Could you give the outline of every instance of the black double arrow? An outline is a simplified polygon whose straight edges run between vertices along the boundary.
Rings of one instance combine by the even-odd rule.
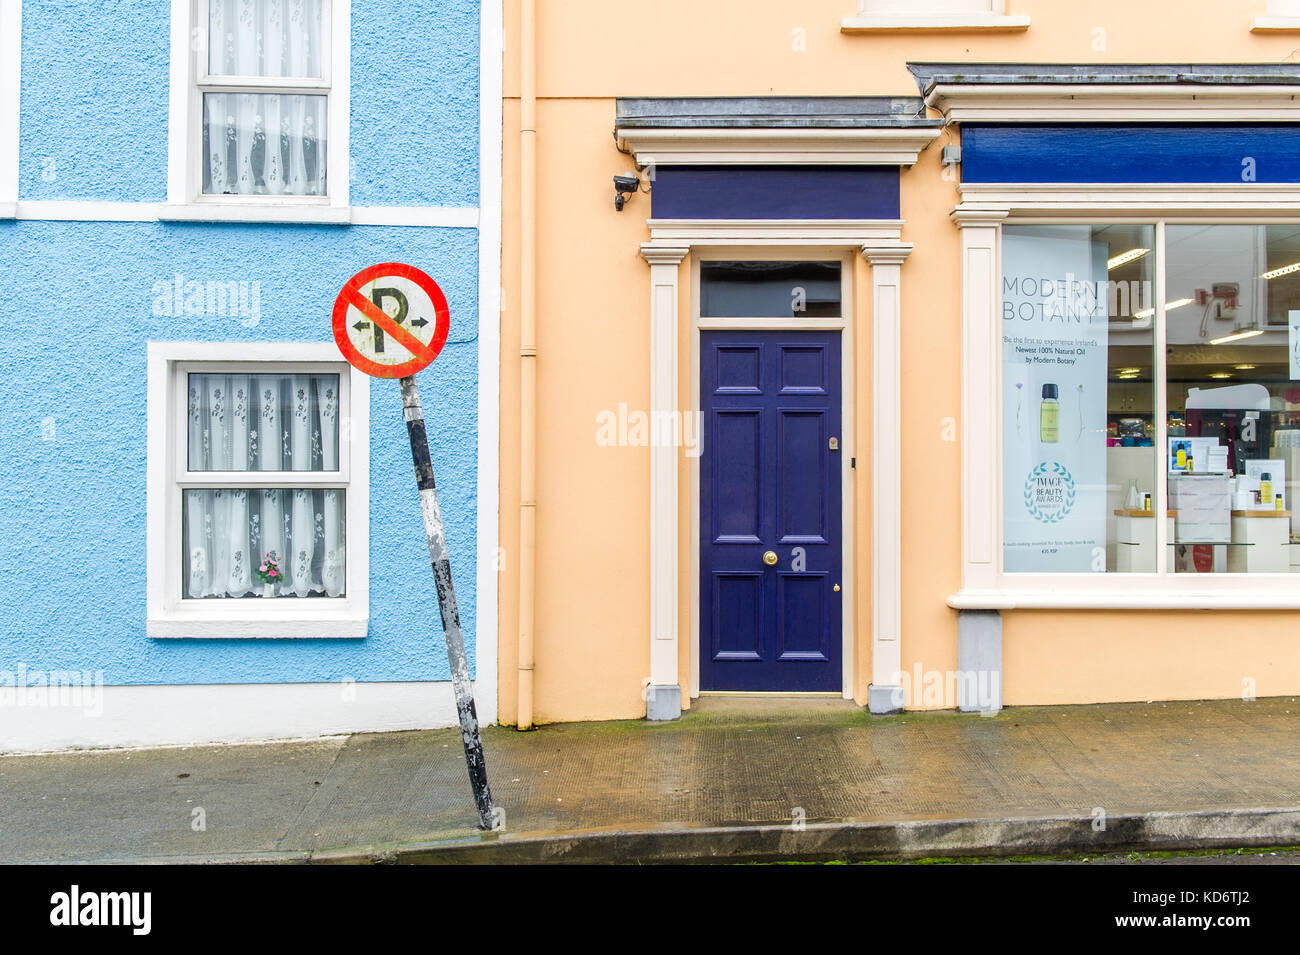
[[[375,287],[371,293],[371,301],[378,309],[383,310],[383,299],[394,298],[398,304],[398,310],[396,316],[391,316],[394,323],[400,325],[407,320],[409,305],[406,296],[399,289],[390,287]],[[373,329],[374,354],[384,354],[385,336],[383,329],[378,325],[366,320],[358,320],[352,327],[360,331]],[[417,318],[407,323],[413,328],[424,328],[429,322],[423,318]]]

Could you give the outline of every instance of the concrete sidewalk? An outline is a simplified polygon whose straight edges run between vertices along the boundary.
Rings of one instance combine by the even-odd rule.
[[[497,726],[484,731],[493,795],[507,813],[503,833],[478,834],[457,730],[351,736],[304,742],[0,757],[0,862],[265,860],[282,861],[651,861],[725,859],[906,857],[1300,844],[1300,704],[1296,699],[1015,708],[990,718],[947,712],[876,717],[840,700],[704,699],[679,721],[563,724],[524,733]]]

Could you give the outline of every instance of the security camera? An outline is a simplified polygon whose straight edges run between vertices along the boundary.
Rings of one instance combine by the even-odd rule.
[[[615,205],[616,210],[622,211],[628,198],[640,189],[640,180],[635,172],[629,171],[621,175],[614,175],[613,180],[616,192]]]

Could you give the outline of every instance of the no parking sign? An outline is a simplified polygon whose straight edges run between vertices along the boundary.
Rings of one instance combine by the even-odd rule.
[[[488,782],[466,655],[425,426],[415,374],[435,360],[449,337],[450,317],[446,299],[437,283],[422,271],[407,264],[389,262],[370,266],[348,279],[336,299],[332,315],[333,332],[338,347],[351,365],[373,377],[400,379],[401,394],[441,616],[469,774],[482,829],[495,829],[496,817]]]
[[[449,336],[450,316],[446,298],[437,283],[423,271],[402,263],[382,263],[367,268],[353,276],[343,287],[336,300],[333,311],[333,330],[336,343],[349,362],[368,375],[384,378],[401,378],[412,375],[426,367],[437,357]]]

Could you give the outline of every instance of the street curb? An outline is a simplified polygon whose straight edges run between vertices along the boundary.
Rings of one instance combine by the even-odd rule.
[[[313,853],[312,864],[379,864],[676,863],[865,860],[907,860],[930,857],[1057,855],[1129,851],[1165,851],[1257,847],[1300,844],[1300,808],[1148,813],[1108,816],[1104,821],[1091,815],[1001,819],[913,820],[889,822],[810,823],[798,831],[787,825],[727,826],[667,829],[619,829],[557,833],[496,834],[362,850],[336,850]]]

